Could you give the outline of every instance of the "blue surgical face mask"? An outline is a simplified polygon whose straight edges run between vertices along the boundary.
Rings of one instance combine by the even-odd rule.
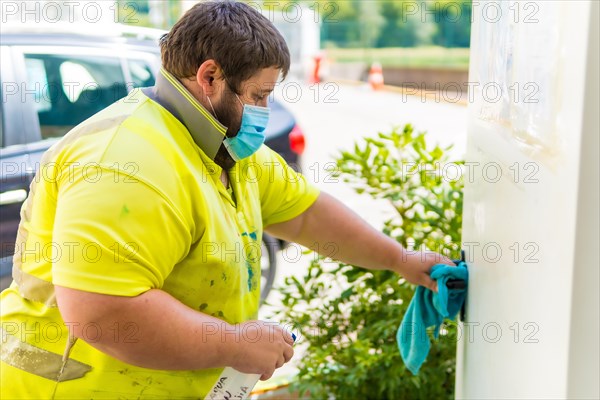
[[[236,95],[243,107],[240,129],[235,137],[226,138],[223,143],[233,159],[237,162],[254,154],[261,146],[265,140],[265,136],[264,132],[268,123],[270,111],[268,107],[255,106],[242,103],[238,96]]]

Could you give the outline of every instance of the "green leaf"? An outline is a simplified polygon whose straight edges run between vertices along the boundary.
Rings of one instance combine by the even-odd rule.
[[[351,287],[345,290],[344,290],[340,296],[340,298],[344,300],[351,296],[352,295],[354,291],[354,289],[355,288]]]

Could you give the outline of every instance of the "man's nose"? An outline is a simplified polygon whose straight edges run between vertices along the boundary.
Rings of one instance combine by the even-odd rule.
[[[256,104],[258,106],[264,107],[268,107],[268,98],[266,97],[262,99],[257,101]]]

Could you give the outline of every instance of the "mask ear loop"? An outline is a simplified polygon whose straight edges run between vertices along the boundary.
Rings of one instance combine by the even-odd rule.
[[[216,119],[217,118],[218,120],[218,117],[213,106],[211,101],[209,97],[207,96],[206,96],[213,113]]]
[[[234,95],[235,95],[239,102],[242,106],[243,109],[245,105],[239,97],[239,96],[225,75],[223,73],[223,77],[227,84],[227,85]]]
[[[237,98],[239,103],[241,104],[242,108],[246,107],[245,106],[245,103],[243,103],[237,94],[238,93],[234,93],[236,97]]]

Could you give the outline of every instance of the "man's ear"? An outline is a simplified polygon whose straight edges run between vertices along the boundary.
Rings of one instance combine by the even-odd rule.
[[[201,64],[197,71],[196,78],[198,84],[202,89],[205,95],[209,96],[213,95],[216,89],[215,81],[219,78],[220,69],[214,60],[210,59]]]

